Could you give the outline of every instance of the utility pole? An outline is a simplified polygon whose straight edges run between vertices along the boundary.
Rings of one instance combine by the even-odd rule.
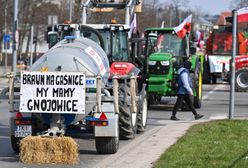
[[[13,10],[14,15],[13,26],[13,54],[12,69],[11,69],[13,73],[14,77],[16,75],[16,71],[17,57],[17,49],[19,37],[18,26],[18,4],[19,0],[13,0],[14,12]]]
[[[72,12],[73,4],[73,0],[70,0],[69,5],[69,20],[71,23],[72,19]]]
[[[173,11],[173,7],[174,9],[173,5],[170,5],[169,8],[169,27],[172,27],[172,21]]]
[[[7,9],[8,5],[7,0],[5,0],[5,6],[4,15],[5,13],[4,22],[4,35],[7,35]],[[8,57],[7,54],[7,48],[5,48],[5,63],[4,74],[8,73],[7,72]]]
[[[235,87],[235,59],[236,53],[237,37],[237,12],[238,11],[234,10],[232,12],[233,17],[232,34],[232,55],[230,63],[231,76],[230,83],[230,94],[229,111],[229,119],[232,119],[234,115],[234,103]]]
[[[31,35],[30,40],[30,68],[32,66],[33,62],[33,44],[34,32],[34,28],[32,24],[31,29],[30,37]]]

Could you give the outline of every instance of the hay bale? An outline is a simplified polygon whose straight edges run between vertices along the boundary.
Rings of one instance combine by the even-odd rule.
[[[79,160],[78,155],[78,146],[76,142],[70,137],[49,137],[33,136],[29,136],[27,137],[26,137],[20,141],[20,160],[21,162],[31,164],[29,163],[46,164],[74,164],[78,163]]]

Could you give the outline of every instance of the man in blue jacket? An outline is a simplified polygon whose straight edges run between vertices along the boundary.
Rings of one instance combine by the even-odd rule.
[[[176,116],[176,114],[179,108],[182,106],[183,102],[184,101],[185,101],[194,115],[195,119],[197,120],[203,117],[203,115],[197,113],[194,107],[193,100],[194,97],[192,87],[193,89],[192,78],[191,80],[190,74],[191,62],[187,61],[185,61],[184,64],[184,66],[179,68],[178,71],[178,87],[177,100],[172,112],[171,120],[179,120]]]

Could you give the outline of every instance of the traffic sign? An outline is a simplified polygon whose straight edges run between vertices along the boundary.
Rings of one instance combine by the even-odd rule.
[[[3,40],[4,38],[4,42],[9,42],[11,38],[10,35],[6,34],[8,35],[4,35]]]

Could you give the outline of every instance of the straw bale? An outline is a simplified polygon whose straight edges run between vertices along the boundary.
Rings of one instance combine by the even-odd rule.
[[[74,164],[78,163],[79,160],[78,155],[78,146],[76,142],[70,137],[49,137],[33,136],[29,136],[24,138],[20,141],[20,160],[21,162],[31,164],[29,163],[46,164]]]

